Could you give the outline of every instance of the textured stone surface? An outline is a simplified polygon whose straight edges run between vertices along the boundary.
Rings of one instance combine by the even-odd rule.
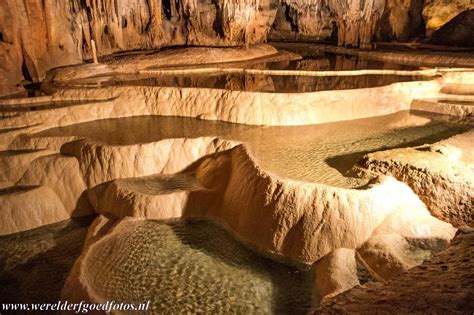
[[[25,111],[13,116],[2,119],[2,127],[9,130],[0,140],[0,145],[8,146],[18,136],[24,133],[38,132],[46,129],[102,119],[148,115],[185,116],[211,120],[218,120],[236,123],[255,125],[302,125],[315,124],[383,115],[409,109],[413,99],[430,97],[439,91],[441,85],[437,80],[396,83],[386,86],[372,88],[348,90],[343,93],[339,91],[326,91],[302,93],[267,93],[211,89],[133,86],[108,87],[92,89],[69,89],[58,91],[57,97],[71,99],[88,99],[84,104],[72,106],[60,106],[39,111]],[[128,106],[132,101],[135,106]],[[350,98],[350,103],[346,102]]]
[[[369,154],[360,162],[360,166],[374,173],[390,175],[408,184],[421,198],[434,216],[449,222],[458,227],[473,225],[474,221],[473,203],[474,199],[473,166],[474,157],[472,145],[474,132],[471,131],[434,144],[418,147],[376,152]]]
[[[414,253],[407,247],[395,252],[391,247],[406,243],[412,239],[420,239],[422,243],[412,242],[412,247],[430,251],[445,247],[456,231],[452,226],[432,217],[417,196],[405,185],[391,178],[364,190],[351,190],[281,179],[260,169],[244,147],[238,146],[200,161],[189,169],[189,176],[183,180],[183,174],[165,177],[156,175],[152,177],[116,181],[111,183],[107,189],[97,192],[102,203],[100,210],[110,218],[121,218],[126,215],[140,217],[162,219],[173,218],[180,215],[184,217],[207,217],[223,224],[238,238],[261,251],[298,263],[311,264],[323,258],[317,269],[332,285],[320,284],[323,296],[336,294],[357,284],[358,280],[355,264],[355,251],[359,249],[365,264],[384,280],[392,277],[393,273],[405,270],[409,266],[402,264],[391,266],[390,270],[377,268],[387,262],[386,256],[391,256],[390,262],[403,262],[406,256]],[[89,301],[97,301],[101,298],[95,295],[94,286],[85,276],[88,271],[83,267],[95,242],[91,240],[70,276],[64,291],[64,298],[85,298]],[[194,181],[203,182],[202,177],[211,178],[214,171],[222,178],[217,187],[213,187],[215,195],[209,198],[209,192],[196,185],[191,185],[193,172],[198,177]],[[90,237],[98,241],[106,230],[94,227],[91,231]],[[132,208],[121,208],[119,204],[128,199],[133,200]],[[420,263],[423,259],[411,262],[410,268]],[[380,238],[375,246],[372,240],[375,235]],[[395,243],[386,236],[398,236]],[[221,162],[230,159],[230,167]],[[368,257],[367,250],[377,251]],[[118,206],[105,207],[105,203]],[[147,207],[138,208],[147,202]],[[108,225],[97,221],[97,225]],[[354,268],[345,269],[349,265]]]
[[[320,296],[324,297],[323,301],[335,296],[360,284],[357,274],[356,252],[353,250],[345,248],[340,248],[335,250],[320,260],[316,264],[316,281]]]
[[[274,257],[308,265],[315,264],[324,281],[319,283],[320,291],[327,299],[358,284],[357,263],[361,263],[380,281],[389,281],[446,247],[454,234],[456,228],[432,216],[448,220],[457,226],[470,225],[472,214],[472,177],[463,166],[472,162],[472,133],[453,138],[439,144],[408,149],[416,152],[415,162],[427,163],[429,172],[453,161],[453,170],[463,175],[452,180],[450,175],[425,172],[423,183],[435,183],[434,187],[412,187],[389,177],[382,177],[366,187],[346,189],[320,184],[283,179],[263,169],[244,146],[215,137],[164,139],[160,141],[114,144],[72,137],[34,139],[33,133],[55,127],[101,119],[148,115],[174,115],[252,124],[289,125],[318,123],[385,114],[409,108],[414,99],[436,95],[446,82],[456,84],[470,77],[465,74],[447,75],[441,72],[442,78],[424,82],[401,83],[378,88],[347,91],[295,94],[275,93],[271,94],[204,89],[183,89],[140,86],[99,88],[59,89],[51,98],[22,99],[0,103],[7,112],[0,120],[3,147],[49,149],[44,156],[42,151],[8,152],[1,156],[1,166],[9,165],[11,154],[19,154],[18,169],[1,178],[2,185],[44,185],[37,187],[16,186],[2,189],[0,195],[7,234],[71,217],[81,197],[86,193],[94,210],[102,214],[91,227],[84,251],[70,275],[62,297],[95,301],[94,283],[84,277],[87,257],[90,249],[114,229],[108,230],[125,217],[165,219],[180,217],[208,218],[222,224],[239,239],[248,245]],[[105,68],[101,65],[85,68],[92,73],[100,73]],[[443,200],[430,203],[422,198],[434,195]],[[434,162],[425,155],[442,157]],[[434,203],[443,209],[433,211]],[[46,99],[50,107],[43,108]],[[388,157],[394,159],[393,150]],[[422,201],[428,204],[431,214]]]
[[[383,15],[378,22],[375,31],[376,39],[379,41],[390,41],[395,40],[400,42],[404,42],[423,37],[425,32],[425,25],[422,14],[425,5],[423,0],[387,0],[385,3],[385,9]]]
[[[26,150],[12,150],[2,151],[0,154],[0,167],[2,171],[0,174],[0,180],[4,181],[15,182],[19,180],[27,169],[31,162],[40,157],[43,156],[49,155],[54,153],[54,151],[43,149],[36,150],[32,149],[28,149]]]
[[[228,64],[234,62],[236,63],[245,61],[250,62],[254,59],[259,60],[262,62],[278,54],[278,50],[271,46],[263,44],[246,47],[219,48],[215,47],[194,47],[178,49],[170,49],[151,53],[149,52],[125,54],[119,58],[109,57],[104,60],[99,64],[93,64],[89,63],[80,65],[75,65],[51,70],[47,74],[47,81],[54,83],[62,83],[73,80],[101,75],[116,75],[120,73],[127,74],[134,74],[140,71],[150,69],[185,66],[189,67],[198,66],[212,62],[217,64],[222,63]]]
[[[411,105],[411,110],[417,110],[437,113],[441,114],[454,116],[458,117],[462,119],[468,119],[473,116],[474,112],[474,103],[464,102],[461,100],[450,100],[448,96],[444,98],[440,98],[430,99],[418,99],[413,101]],[[458,87],[454,88],[459,91]]]
[[[4,0],[0,5],[0,65],[0,95],[10,94],[24,90],[20,83],[24,80],[35,82],[44,78],[46,71],[55,67],[80,63],[91,58],[91,40],[95,41],[99,56],[131,50],[150,49],[180,45],[217,46],[233,46],[265,42],[271,29],[271,38],[282,40],[315,40],[336,39],[340,45],[369,48],[373,41],[405,41],[424,38],[425,23],[429,39],[433,31],[444,25],[455,16],[462,13],[457,19],[445,27],[433,38],[435,42],[448,45],[472,45],[472,13],[465,12],[474,6],[469,0],[444,1],[396,0],[336,0],[324,1],[222,0],[218,1],[204,0],[151,1],[147,0],[119,1],[85,1],[75,0],[62,2],[33,0],[20,2],[13,0]]]
[[[86,183],[89,188],[114,179],[151,175],[157,173],[163,173],[167,174],[181,171],[197,160],[206,155],[231,148],[233,146],[232,142],[212,137],[201,137],[203,138],[185,139],[165,139],[161,141],[143,144],[139,144],[116,146],[105,145],[98,143],[83,141],[74,142],[64,145],[61,151],[64,154],[76,157],[79,161],[80,166]]]
[[[28,168],[16,184],[22,186],[42,185],[48,187],[56,193],[68,213],[71,217],[88,215],[92,213],[92,209],[85,195],[86,186],[77,159],[71,157],[67,157],[57,154],[37,158],[32,162]]]
[[[462,12],[474,8],[474,3],[469,0],[453,0],[449,1],[437,0],[427,0],[424,5],[423,12],[423,17],[425,21],[428,34],[438,29],[447,23]]]
[[[474,265],[474,233],[470,232],[466,234],[462,233],[455,237],[449,248],[423,264],[408,271],[396,277],[384,285],[377,283],[369,283],[346,292],[329,301],[316,312],[320,314],[339,314],[344,313],[365,314],[369,313],[386,314],[398,313],[421,314],[431,313],[448,314],[470,314],[474,308],[474,289],[473,285],[474,281],[473,275]]]
[[[69,215],[61,201],[55,193],[47,187],[43,186],[17,186],[1,189],[0,192],[0,202],[1,206],[0,219],[0,235],[11,234],[67,219]]]
[[[437,14],[431,9],[426,9],[423,1],[417,0],[350,1],[341,0],[323,1],[305,1],[285,0],[279,5],[274,25],[270,34],[271,38],[277,40],[289,39],[302,41],[309,40],[337,40],[340,45],[345,45],[369,47],[372,41],[390,41],[394,40],[404,42],[414,39],[423,37],[425,33],[425,24],[422,13],[425,8],[427,14]]]
[[[115,180],[108,186],[104,193],[99,196],[98,205],[98,209],[102,214],[120,218],[128,216],[133,217],[156,219],[171,218],[178,218],[182,216],[183,212],[187,205],[191,192],[196,191],[205,191],[205,188],[198,184],[193,176],[185,174],[173,175],[165,175],[160,174],[143,177]],[[206,204],[195,204],[196,207],[206,207]]]

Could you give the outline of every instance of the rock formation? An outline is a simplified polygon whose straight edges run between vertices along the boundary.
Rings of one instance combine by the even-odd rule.
[[[6,188],[0,189],[0,202],[2,209],[0,216],[1,220],[0,235],[4,235],[27,230],[40,226],[68,219],[70,216],[59,198],[52,190],[45,186],[15,186]]]
[[[437,44],[454,46],[469,47],[474,47],[474,8],[463,12],[458,15],[452,19],[447,23],[437,30],[432,34],[431,42]]]
[[[205,158],[181,174],[170,176],[156,175],[143,178],[116,180],[97,191],[98,196],[97,211],[112,218],[122,218],[126,216],[161,219],[180,217],[207,217],[222,223],[240,239],[261,251],[284,257],[295,262],[311,264],[328,255],[317,267],[323,280],[326,274],[330,282],[340,282],[336,285],[322,284],[320,289],[323,296],[336,294],[357,284],[355,272],[344,270],[353,276],[347,278],[340,278],[327,269],[342,263],[338,250],[345,247],[355,262],[356,251],[367,266],[380,278],[388,279],[398,272],[415,266],[420,262],[410,254],[410,246],[426,246],[435,251],[444,248],[452,237],[455,230],[452,226],[432,217],[423,204],[407,186],[390,178],[370,189],[358,191],[333,188],[322,185],[283,180],[265,172],[258,167],[244,147],[239,146]],[[100,301],[102,297],[94,295],[92,285],[84,276],[87,270],[82,269],[94,244],[101,239],[100,235],[90,241],[66,284],[64,297],[73,301],[79,297],[92,301]],[[334,226],[344,226],[343,233]],[[120,226],[126,229],[127,218]],[[103,219],[99,218],[95,225],[100,225]],[[79,292],[74,292],[74,288],[84,288]],[[101,233],[105,233],[106,229],[100,229]]]
[[[135,230],[157,219],[205,219],[221,225],[239,241],[261,254],[284,262],[315,269],[315,299],[330,303],[334,297],[361,284],[361,268],[381,283],[389,282],[447,248],[457,229],[468,230],[473,225],[472,140],[471,106],[474,72],[464,69],[356,69],[333,71],[325,69],[309,70],[311,61],[295,70],[283,70],[257,65],[276,61],[289,62],[301,57],[294,53],[283,53],[266,44],[229,48],[192,47],[153,53],[135,52],[113,57],[102,55],[123,50],[154,48],[173,43],[226,46],[263,41],[276,14],[283,14],[269,1],[219,2],[199,1],[137,2],[110,1],[71,1],[56,8],[51,2],[32,8],[34,1],[20,4],[9,1],[2,4],[5,15],[23,10],[28,12],[28,20],[45,22],[38,36],[49,36],[45,47],[37,47],[12,19],[9,25],[8,58],[21,60],[23,72],[12,80],[16,70],[2,72],[11,84],[23,75],[34,81],[43,77],[42,96],[0,99],[0,171],[1,235],[12,234],[78,216],[97,215],[88,232],[82,253],[74,265],[63,288],[62,299],[70,301],[103,302],[111,297],[108,279],[111,269],[134,265],[135,254],[121,257],[121,253],[131,251],[129,239]],[[421,146],[404,139],[402,148],[379,148],[350,153],[356,157],[365,156],[351,174],[336,165],[335,159],[344,159],[350,142],[337,142],[338,154],[324,161],[345,175],[363,174],[371,179],[355,189],[290,179],[268,171],[245,143],[215,135],[191,133],[178,136],[164,132],[155,125],[143,133],[158,134],[154,137],[143,138],[124,135],[124,139],[93,138],[77,132],[55,134],[54,130],[95,121],[143,116],[175,116],[245,125],[248,129],[320,124],[391,114],[412,109],[427,111],[426,116],[386,122],[390,131],[430,124],[452,124],[448,131],[441,128],[436,141],[431,138],[416,139]],[[392,21],[391,28],[385,30],[391,38],[416,38],[419,28],[408,34],[408,25],[419,18],[420,2],[346,1],[310,2],[320,20],[333,19],[341,45],[369,47],[380,20]],[[314,85],[308,78],[351,78],[362,81],[361,76],[395,76],[397,83],[382,80],[384,86],[300,93],[268,92],[230,89],[233,80],[226,81],[226,89],[203,87],[166,87],[143,83],[157,75],[204,75],[242,75],[256,86],[275,84],[284,77],[298,77],[302,85]],[[297,18],[304,6],[293,1],[284,1],[293,25],[307,34],[326,31]],[[89,44],[93,38],[97,43],[101,62],[65,66],[90,57]],[[394,59],[401,55],[409,62],[416,63],[418,56],[402,52],[387,56]],[[57,24],[75,27],[63,37],[55,32]],[[415,13],[397,29],[393,23],[397,16],[409,16]],[[447,61],[472,63],[472,59],[456,55]],[[377,142],[376,129],[363,140]],[[354,51],[348,48],[328,48],[328,52]],[[399,82],[401,76],[416,76],[412,81]],[[47,71],[56,61],[64,67]],[[442,56],[438,55],[427,61],[436,64]],[[48,49],[49,45],[59,45],[58,49]],[[317,142],[320,150],[326,144]],[[439,105],[446,100],[450,106]]]
[[[0,3],[0,60],[2,65],[0,75],[0,95],[24,91],[22,85],[43,80],[46,71],[54,67],[79,63],[92,57],[91,39],[95,41],[99,56],[131,50],[150,49],[179,45],[232,46],[265,42],[269,34],[271,38],[280,40],[297,39],[325,40],[333,38],[341,45],[368,48],[373,40],[404,41],[424,37],[425,23],[429,35],[456,15],[473,7],[468,0],[460,0],[447,4],[443,1],[420,1],[378,0],[362,1],[334,0],[306,1],[248,0],[244,1],[230,0],[221,1],[201,0],[161,0],[157,2],[145,0],[123,1],[82,1],[76,0],[59,3],[47,1],[43,4],[39,1],[22,2],[7,0]],[[462,14],[446,28],[435,33],[432,42],[451,45],[470,45],[471,26],[468,12]]]
[[[376,173],[389,174],[410,185],[428,207],[433,215],[458,227],[474,226],[474,214],[472,210],[474,206],[473,171],[472,166],[474,155],[470,142],[474,134],[473,131],[447,139],[432,145],[413,148],[377,152],[367,155],[361,163],[362,167]]]
[[[423,17],[425,21],[426,25],[427,34],[429,35],[446,24],[454,18],[463,12],[474,8],[472,1],[466,0],[440,1],[442,0],[426,0],[423,9]]]
[[[425,25],[422,13],[424,6],[424,1],[416,0],[403,1],[401,0],[387,0],[385,6],[385,10],[376,27],[376,39],[379,41],[388,41],[395,40],[401,42],[406,42],[418,38],[423,38],[425,34]]]
[[[395,310],[402,313],[425,313],[429,312],[450,313],[466,313],[474,307],[472,296],[473,289],[472,282],[474,235],[473,231],[459,232],[448,249],[421,265],[395,278],[384,285],[373,283],[367,284],[344,293],[322,305],[323,306],[316,311],[321,314],[363,313],[391,313]],[[412,301],[416,296],[416,302]]]
[[[21,2],[8,0],[1,3],[0,54],[2,69],[0,76],[0,95],[21,90],[16,86],[23,79],[35,82],[44,78],[46,71],[54,67],[78,63],[91,58],[91,39],[95,40],[99,56],[122,51],[142,49],[150,49],[174,45],[230,46],[262,42],[273,22],[275,11],[268,0],[244,2],[232,0],[223,2],[182,0],[176,1],[165,0],[157,2],[144,0],[128,1],[69,1],[58,3],[49,0],[43,4],[39,1]]]

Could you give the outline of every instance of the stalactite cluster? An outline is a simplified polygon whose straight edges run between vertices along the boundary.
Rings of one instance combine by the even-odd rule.
[[[298,30],[301,34],[321,38],[328,37],[331,33],[334,22],[337,28],[337,37],[339,45],[349,45],[357,47],[368,47],[373,37],[377,23],[383,15],[387,0],[310,0],[306,1],[288,0],[282,0],[280,2],[294,10],[296,16],[293,18],[298,26]]]

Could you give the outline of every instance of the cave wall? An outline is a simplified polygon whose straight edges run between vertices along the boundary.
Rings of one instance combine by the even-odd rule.
[[[474,9],[470,10],[464,11],[456,16],[447,23],[432,33],[430,41],[433,44],[437,44],[453,46],[469,47],[474,48]]]
[[[377,24],[377,30],[375,33],[375,41],[394,41],[405,42],[416,39],[423,38],[425,35],[425,25],[422,13],[424,6],[424,0],[386,0],[384,13]]]
[[[463,45],[470,40],[469,34],[472,30],[468,15],[456,20],[444,32],[440,28],[462,12],[474,8],[472,0],[232,0],[0,0],[0,96],[24,90],[19,84],[24,79],[35,82],[44,78],[46,71],[54,67],[78,63],[91,58],[91,38],[96,41],[99,56],[127,50],[148,49],[180,45],[231,46],[263,42],[268,38],[272,40],[337,40],[340,45],[368,48],[373,41],[407,41],[420,40],[437,32],[435,43]],[[450,33],[457,30],[460,22],[463,31],[452,39],[443,41]]]
[[[318,40],[337,39],[338,44],[359,47],[369,47],[378,22],[384,13],[385,5],[385,0],[310,0],[306,1],[296,0],[282,0],[279,5],[275,24],[270,34],[270,38],[277,40],[283,40],[287,39],[298,40]]]
[[[339,45],[345,45],[368,48],[372,41],[407,41],[424,35],[425,30],[423,16],[424,0],[330,0],[312,1],[284,0],[278,7],[278,11],[275,23],[270,34],[271,38],[277,40],[337,40]]]
[[[284,0],[277,3],[277,14],[272,28],[268,37],[274,40],[316,41],[325,40],[335,35],[334,32],[337,32],[336,22],[336,18],[330,10],[325,1],[312,1]]]
[[[425,4],[423,10],[423,17],[425,21],[427,33],[428,37],[432,33],[440,28],[462,12],[470,9],[474,9],[474,1],[470,0],[451,0],[447,1],[439,0],[425,0]]]
[[[474,8],[474,0],[454,0],[450,1],[442,0],[309,0],[305,1],[295,0],[283,0],[277,5],[278,9],[274,25],[270,33],[270,38],[274,40],[292,40],[303,41],[326,40],[337,40],[339,45],[346,45],[360,47],[370,47],[370,43],[374,41],[396,41],[400,42],[429,40],[434,32],[463,12]],[[451,39],[446,41],[447,46],[454,42],[466,45],[467,41]],[[436,42],[444,43],[437,38]],[[465,32],[470,30],[465,27]],[[466,21],[461,25],[466,25]]]

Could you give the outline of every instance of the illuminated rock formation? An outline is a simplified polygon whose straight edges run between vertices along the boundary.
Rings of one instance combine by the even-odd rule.
[[[465,10],[474,9],[474,2],[467,0],[455,0],[451,1],[433,0],[427,0],[424,5],[423,12],[423,17],[425,21],[426,25],[427,33],[430,34],[434,31],[440,28]]]
[[[426,24],[429,38],[432,32],[460,13],[474,7],[468,0],[459,0],[448,3],[444,1],[427,1],[373,0],[360,1],[336,0],[307,0],[303,1],[287,0],[248,0],[244,1],[230,0],[221,1],[201,0],[164,0],[156,2],[145,0],[123,1],[67,1],[59,4],[49,1],[42,3],[38,1],[21,2],[6,0],[1,3],[0,52],[1,69],[0,76],[0,95],[23,91],[22,85],[43,80],[47,70],[55,67],[80,63],[92,57],[91,39],[95,41],[99,56],[131,50],[150,49],[179,45],[228,46],[246,45],[265,42],[269,34],[273,39],[308,39],[317,40],[336,39],[339,45],[369,48],[373,41],[405,41],[424,38],[424,24]],[[463,13],[451,26],[437,32],[433,42],[444,44],[470,45],[469,13]]]
[[[408,184],[420,197],[433,215],[458,227],[472,226],[474,222],[473,201],[474,201],[473,170],[474,154],[471,144],[474,138],[474,132],[471,131],[448,139],[435,144],[413,148],[400,149],[378,152],[367,155],[361,163],[362,166],[372,172],[390,175]]]
[[[408,269],[420,263],[420,256],[416,257],[411,253],[410,246],[426,248],[437,251],[445,247],[453,236],[455,230],[452,226],[432,217],[423,204],[407,186],[390,178],[365,190],[349,190],[320,185],[281,179],[260,169],[243,146],[205,158],[182,174],[171,176],[156,175],[142,178],[116,180],[98,192],[98,211],[112,218],[121,218],[125,216],[160,219],[180,217],[207,217],[221,223],[240,239],[263,252],[289,259],[294,262],[309,264],[317,262],[317,270],[330,280],[320,287],[322,296],[337,294],[357,284],[355,270],[343,270],[351,276],[347,278],[333,273],[332,269],[339,265],[355,264],[355,250],[377,278],[388,279],[398,272]],[[87,281],[87,260],[96,243],[92,240],[77,263],[64,289],[65,298],[75,300],[78,295],[90,301],[99,301],[105,297],[95,295],[94,284]],[[119,223],[120,229],[127,229],[127,222],[134,222],[126,219]],[[339,248],[346,248],[349,254],[339,255]],[[92,228],[90,238],[95,233]],[[75,288],[83,288],[74,293]],[[103,234],[107,229],[100,229]],[[347,261],[352,256],[353,262]]]
[[[128,1],[66,1],[58,5],[54,2],[48,1],[43,4],[39,1],[21,2],[8,0],[1,3],[0,56],[2,63],[0,78],[0,95],[21,90],[15,86],[23,79],[36,81],[43,79],[46,71],[54,67],[79,63],[91,57],[91,39],[95,39],[99,56],[127,50],[150,49],[173,45],[231,46],[262,42],[273,21],[275,13],[268,0],[253,2],[227,1],[217,3],[209,0],[191,1],[186,0],[174,1],[165,0],[157,2],[144,0]]]
[[[432,34],[431,42],[436,44],[457,46],[466,47],[474,47],[474,3],[471,10],[464,11],[452,19]]]
[[[0,235],[10,234],[31,229],[48,224],[68,219],[70,216],[64,207],[61,201],[55,193],[47,187],[43,186],[17,186],[0,189],[0,202],[1,206],[0,218],[2,223],[0,227]]]
[[[316,311],[320,314],[363,313],[393,313],[394,311],[402,313],[423,313],[436,311],[442,313],[464,313],[473,307],[473,303],[470,297],[472,290],[472,271],[474,267],[473,249],[474,245],[474,233],[468,231],[464,233],[459,233],[453,240],[449,248],[421,265],[396,277],[383,286],[377,283],[369,283],[346,292],[325,303]]]

